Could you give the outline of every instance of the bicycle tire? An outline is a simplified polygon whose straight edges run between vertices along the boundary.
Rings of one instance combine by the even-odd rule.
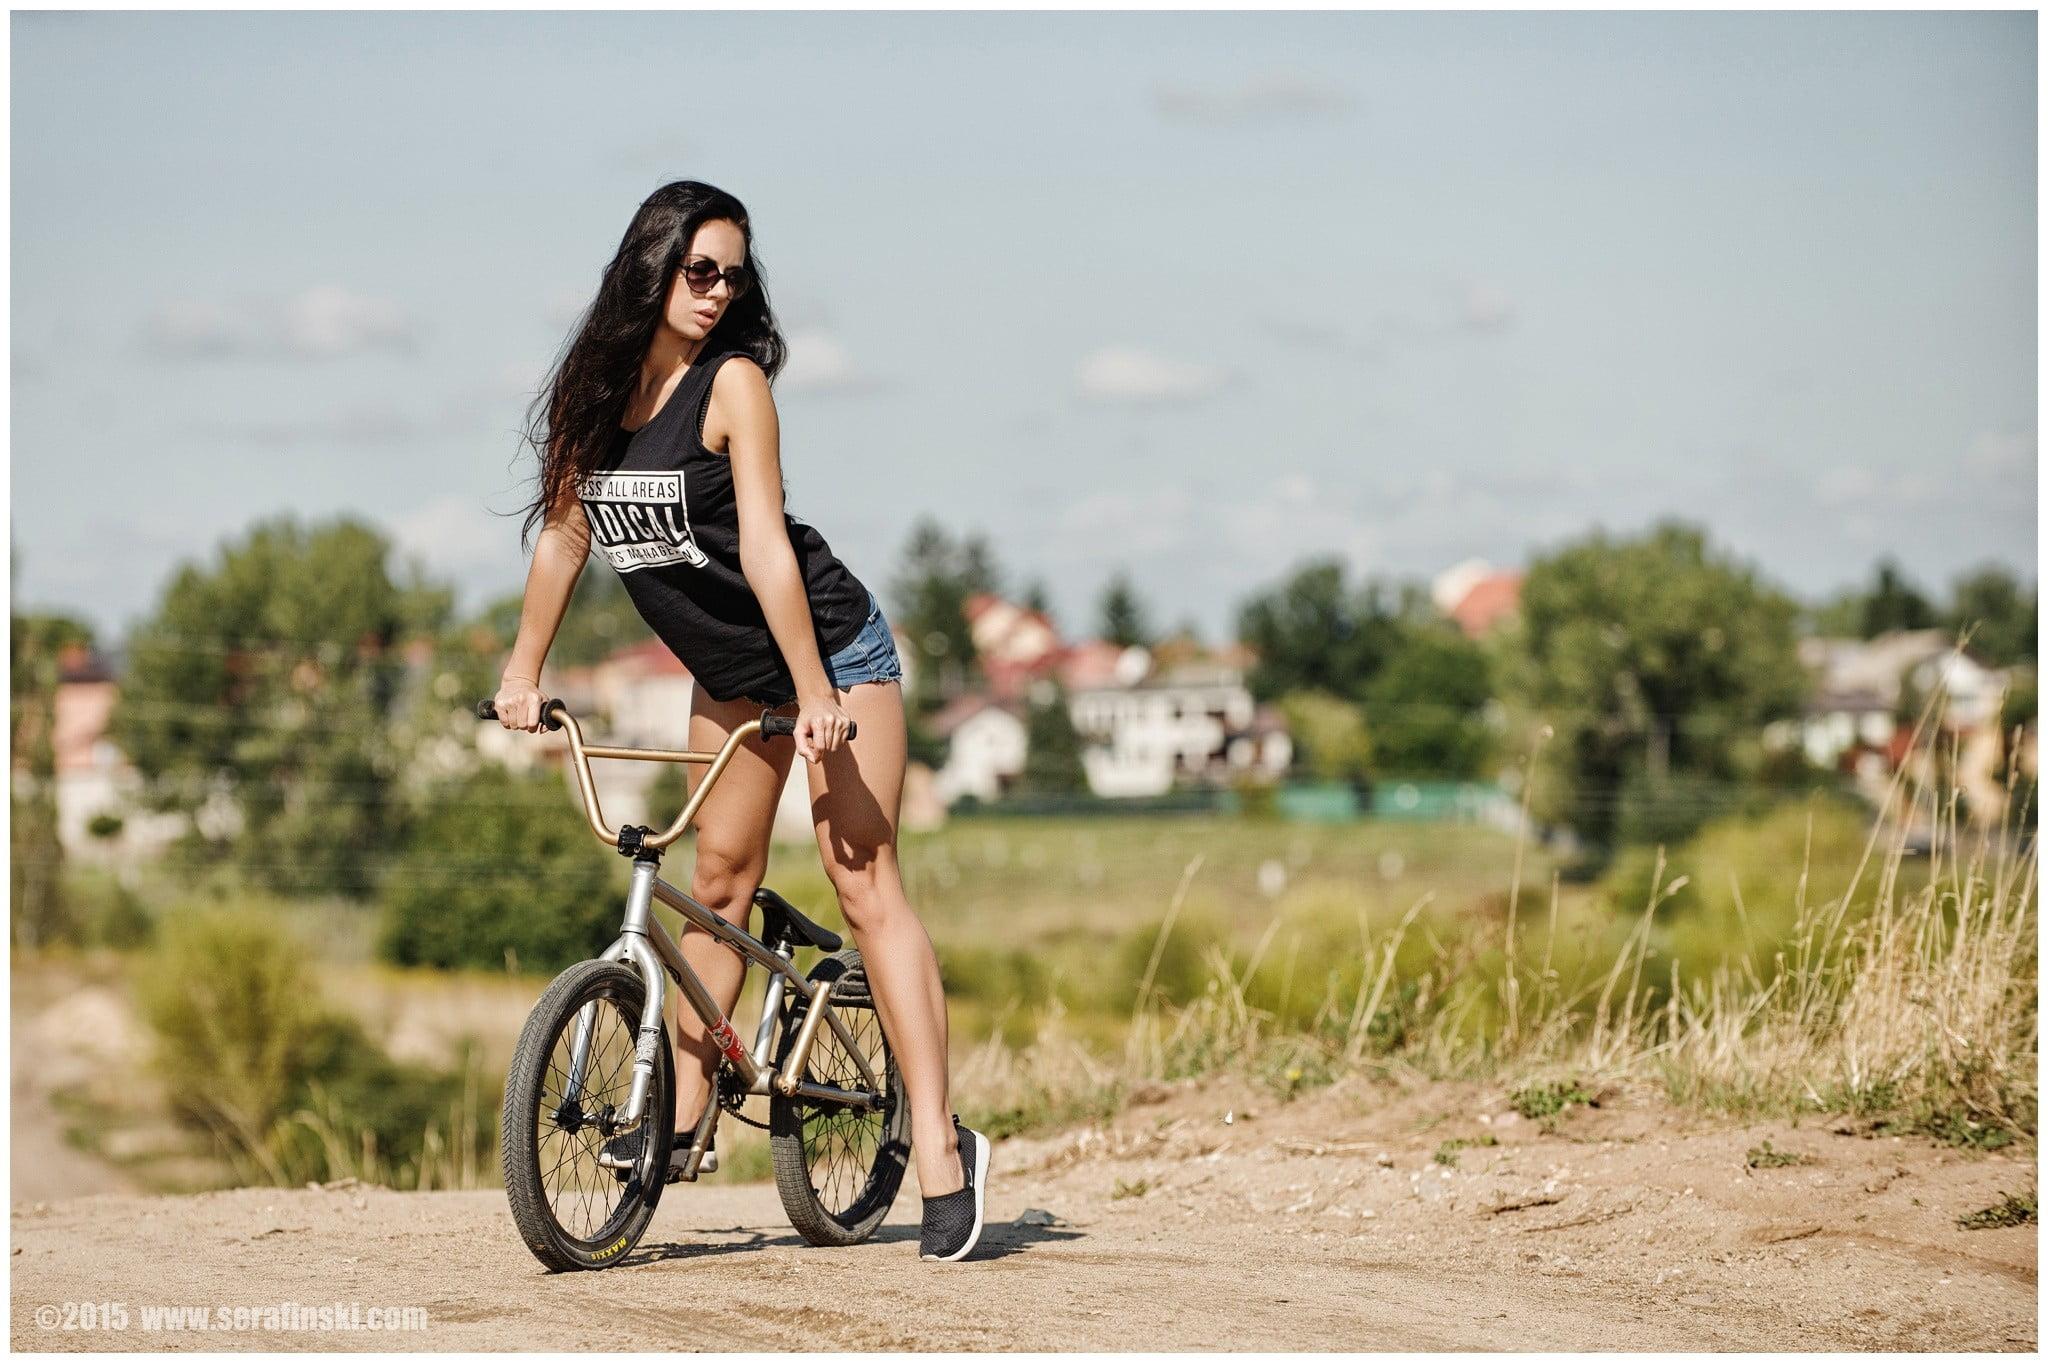
[[[648,1104],[641,1161],[623,1183],[595,1161],[602,1128],[583,1118],[580,1101],[568,1127],[561,1124],[562,1090],[578,1010],[592,1002],[598,1003],[583,1097],[622,1108],[630,1092],[634,1046],[645,994],[639,974],[619,962],[592,960],[573,965],[556,977],[528,1015],[509,1069],[501,1125],[501,1162],[513,1219],[530,1251],[551,1271],[599,1270],[621,1261],[646,1230],[663,1192],[673,1134],[674,1074],[671,1047],[664,1026]],[[573,1190],[551,1193],[547,1172],[557,1173],[569,1165]],[[562,1197],[572,1197],[582,1215],[575,1226],[563,1224]],[[592,1201],[603,1207],[603,1218],[589,1226]],[[608,1201],[613,1187],[619,1189],[616,1207]]]
[[[799,1097],[770,1093],[770,1145],[778,1192],[793,1227],[810,1245],[847,1246],[866,1240],[886,1215],[902,1185],[910,1150],[908,1105],[903,1096],[899,1070],[873,1005],[857,949],[847,949],[818,961],[806,977],[812,981],[836,980],[829,1007],[841,1011],[872,1066],[878,1053],[885,1100],[882,1111],[871,1118],[834,1118],[833,1110]],[[821,1024],[806,1062],[805,1079],[851,1087],[859,1078],[835,1032]],[[793,1045],[807,1008],[804,1000],[795,998],[785,1012],[775,1061],[779,1070]],[[821,1170],[832,1189],[828,1194],[816,1187]],[[827,1155],[847,1156],[826,1166]],[[868,1128],[865,1139],[855,1128]]]

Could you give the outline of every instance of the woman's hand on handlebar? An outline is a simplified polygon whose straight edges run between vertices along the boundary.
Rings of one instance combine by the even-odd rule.
[[[800,755],[810,762],[817,762],[825,754],[839,747],[846,737],[852,720],[834,699],[819,698],[801,701],[792,736]]]
[[[494,699],[498,719],[504,728],[538,732],[541,727],[541,708],[544,698],[536,685],[519,678],[506,678],[501,682],[501,686]]]

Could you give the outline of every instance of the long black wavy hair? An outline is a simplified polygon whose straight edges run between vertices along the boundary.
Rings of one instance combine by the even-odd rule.
[[[529,407],[521,440],[540,456],[536,498],[526,507],[520,535],[523,554],[534,526],[544,522],[548,510],[600,464],[613,445],[651,343],[663,320],[670,289],[698,226],[722,219],[735,223],[747,243],[744,264],[754,284],[729,304],[707,341],[705,352],[736,351],[752,357],[772,381],[786,363],[787,346],[772,310],[764,271],[755,255],[749,215],[737,197],[702,182],[681,179],[662,186],[641,203],[600,280],[595,297],[578,320],[573,337]]]

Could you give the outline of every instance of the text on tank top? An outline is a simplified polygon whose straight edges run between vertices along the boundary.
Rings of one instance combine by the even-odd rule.
[[[592,548],[617,571],[637,611],[713,699],[727,701],[766,689],[793,691],[796,685],[767,624],[758,599],[740,568],[738,520],[730,460],[703,446],[702,425],[714,373],[736,350],[704,356],[688,370],[653,418],[635,431],[618,430],[613,453],[577,486],[591,530]],[[870,592],[832,552],[816,529],[785,511],[785,524],[808,597],[821,660],[848,646],[865,626]]]

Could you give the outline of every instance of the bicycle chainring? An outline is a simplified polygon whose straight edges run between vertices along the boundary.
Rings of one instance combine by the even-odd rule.
[[[718,1102],[722,1109],[737,1121],[765,1130],[769,1124],[749,1117],[741,1110],[749,1096],[736,1069],[727,1062],[721,1062],[716,1078],[716,1090]]]

